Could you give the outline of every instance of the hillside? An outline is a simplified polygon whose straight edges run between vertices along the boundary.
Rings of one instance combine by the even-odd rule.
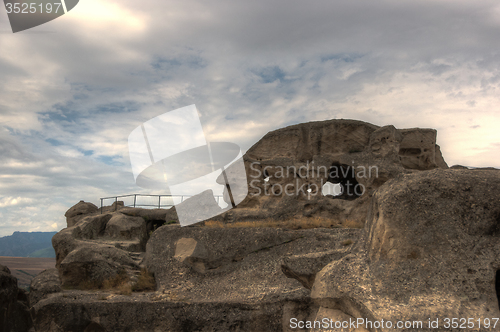
[[[19,257],[44,257],[55,258],[55,253],[52,247],[51,238],[58,232],[19,232],[15,231],[11,236],[0,237],[0,256]]]

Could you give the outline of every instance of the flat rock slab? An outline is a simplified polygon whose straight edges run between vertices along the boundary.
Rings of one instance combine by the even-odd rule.
[[[363,230],[338,228],[326,229],[290,230],[271,228],[217,228],[164,226],[157,230],[148,242],[144,264],[155,276],[158,289],[165,292],[166,296],[188,298],[194,301],[233,301],[242,302],[246,301],[289,300],[308,297],[309,292],[297,279],[287,277],[282,270],[283,259],[292,256],[320,253],[331,250],[349,250]],[[314,274],[321,268],[319,263],[310,274]],[[344,245],[346,240],[351,240],[352,244],[348,246]],[[328,264],[326,255],[324,265]]]
[[[162,299],[157,293],[134,293],[130,296],[118,295],[102,292],[94,293],[74,291],[66,291],[38,302],[32,309],[34,320],[34,325],[37,331],[86,331],[91,328],[107,331],[150,331],[159,332],[170,331],[174,332],[187,331],[298,331],[288,329],[287,325],[291,316],[308,317],[315,314],[309,311],[311,303],[306,299],[299,301],[285,301],[233,302],[229,301],[219,302],[196,302],[185,299],[169,300]]]

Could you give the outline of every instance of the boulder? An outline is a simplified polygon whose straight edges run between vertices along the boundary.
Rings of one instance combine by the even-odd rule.
[[[109,279],[117,275],[123,268],[128,267],[138,269],[137,264],[122,250],[109,246],[94,244],[95,245],[88,244],[70,252],[58,266],[59,273],[61,280],[63,286],[69,286],[76,287],[86,283],[92,283],[88,288],[98,287],[102,284],[104,280]]]
[[[41,300],[45,298],[50,294],[57,293],[62,291],[58,270],[54,268],[45,270],[40,273],[32,280],[30,285],[29,300],[30,306],[33,306]]]
[[[87,240],[97,239],[105,235],[105,231],[107,228],[108,222],[115,216],[122,216],[119,214],[113,215],[109,213],[107,214],[101,214],[90,216],[84,217],[75,225],[75,229],[72,234],[75,238],[80,239],[89,239]]]
[[[87,202],[84,202],[83,200],[78,203],[69,209],[65,214],[68,228],[69,227],[76,225],[79,221],[89,214],[96,213],[98,210],[97,206],[91,203]]]
[[[75,225],[62,230],[52,238],[52,244],[56,253],[56,268],[62,262],[69,253],[83,246],[92,246],[96,243],[107,243],[115,245],[117,247],[123,246],[132,248],[131,251],[144,251],[145,243],[147,239],[146,225],[143,217],[134,217],[128,216],[119,212],[110,213],[85,216]]]
[[[131,280],[136,280],[140,269],[139,265],[144,255],[145,244],[147,240],[146,224],[143,217],[129,216],[118,212],[84,216],[76,225],[63,229],[52,238],[52,242],[56,255],[56,267],[63,287],[99,288],[106,279],[114,278],[118,274],[124,271]]]
[[[145,246],[147,239],[146,223],[142,217],[135,217],[129,216],[119,213],[112,216],[107,223],[104,232],[104,236],[114,239],[131,240],[137,240]]]
[[[24,293],[19,290],[17,286],[17,278],[13,277],[7,267],[0,265],[0,332],[28,332],[32,326],[32,321],[30,315],[27,301],[26,301]]]
[[[407,320],[412,321],[451,317],[473,317],[477,320],[499,316],[499,291],[494,286],[500,284],[500,186],[500,171],[482,170],[439,169],[400,176],[387,182],[375,193],[365,228],[366,232],[352,253],[330,263],[317,274],[312,290],[311,296],[321,308],[338,309],[353,317],[375,320]]]
[[[56,234],[52,237],[52,245],[56,254],[56,266],[57,268],[60,264],[70,252],[81,246],[84,242],[76,239],[74,233],[78,235],[79,231],[75,226],[71,226],[73,227],[66,228],[62,230]]]

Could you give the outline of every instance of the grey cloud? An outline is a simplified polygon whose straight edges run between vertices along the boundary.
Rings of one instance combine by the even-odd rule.
[[[0,131],[0,171],[10,176],[0,181],[1,197],[27,197],[33,200],[32,206],[41,207],[51,203],[70,206],[80,200],[137,191],[129,167],[126,139],[133,129],[156,115],[195,103],[202,114],[201,120],[209,140],[235,142],[246,150],[269,130],[296,123],[337,117],[354,118],[382,125],[391,123],[401,127],[442,125],[442,118],[452,116],[461,130],[483,130],[484,126],[473,129],[464,124],[473,105],[477,116],[489,112],[477,106],[484,100],[494,100],[500,84],[499,25],[500,17],[494,17],[496,2],[441,1],[413,2],[389,1],[315,1],[314,5],[305,1],[193,1],[173,2],[123,0],[117,6],[123,9],[122,28],[114,23],[87,22],[77,17],[79,5],[62,19],[33,31],[55,29],[55,34],[0,34],[0,66],[0,125],[10,127],[10,133]],[[5,221],[21,218],[14,205],[3,212]],[[134,30],[133,18],[145,26]],[[4,161],[15,161],[23,167],[16,167]]]

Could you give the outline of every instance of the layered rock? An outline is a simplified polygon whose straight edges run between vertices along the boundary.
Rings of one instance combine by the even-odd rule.
[[[110,213],[98,214],[94,212],[79,215],[80,219],[75,225],[62,230],[52,238],[52,243],[56,253],[56,265],[62,285],[69,287],[77,287],[83,283],[90,283],[97,286],[101,285],[103,281],[112,278],[125,269],[131,277],[135,277],[140,269],[139,265],[144,254],[145,246],[148,236],[145,218],[131,215],[140,214],[142,209],[130,209],[124,210],[127,215],[119,211]],[[155,212],[145,212],[146,215]],[[77,205],[83,205],[80,201]],[[75,210],[73,206],[70,210]]]

